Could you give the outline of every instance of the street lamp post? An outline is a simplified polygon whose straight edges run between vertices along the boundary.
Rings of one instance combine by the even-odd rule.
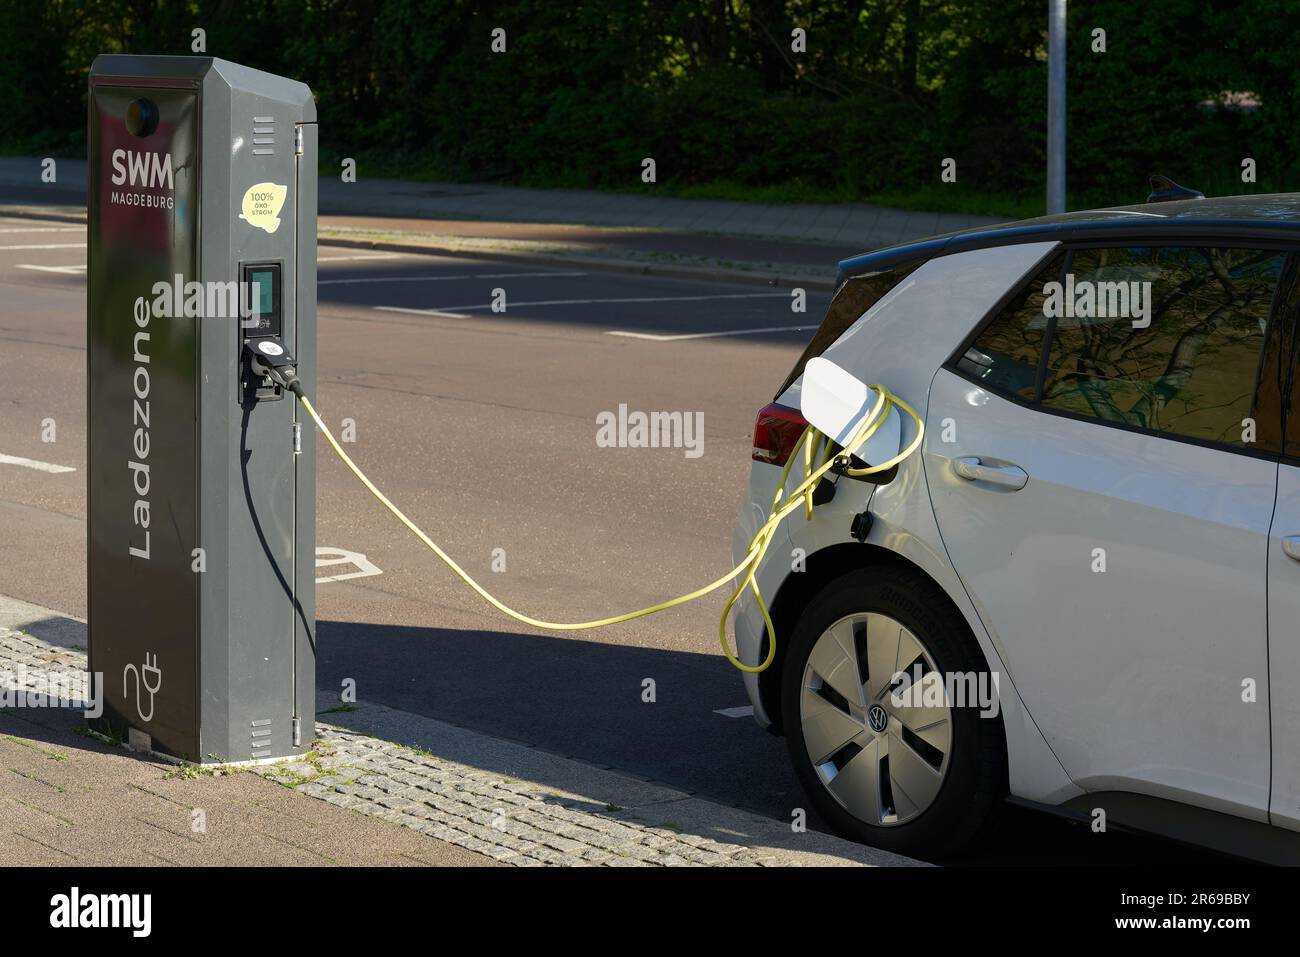
[[[1066,177],[1065,173],[1066,153],[1066,0],[1049,0],[1048,49],[1047,177],[1046,194],[1046,213],[1051,214],[1064,212],[1066,207]]]

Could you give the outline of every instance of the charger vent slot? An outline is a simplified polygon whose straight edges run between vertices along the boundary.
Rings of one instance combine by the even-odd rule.
[[[275,119],[271,116],[255,116],[253,120],[253,155],[273,155],[275,142]]]

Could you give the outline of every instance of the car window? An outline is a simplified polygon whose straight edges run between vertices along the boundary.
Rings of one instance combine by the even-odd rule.
[[[1275,288],[1286,257],[1282,252],[1233,248],[1179,247],[1127,247],[1079,250],[1071,257],[1063,283],[1041,302],[1052,323],[1041,403],[1046,407],[1137,428],[1238,446],[1253,446],[1257,436],[1242,421],[1253,417],[1265,338]]]
[[[1300,315],[1300,257],[1292,255],[1287,260],[1279,280],[1272,313],[1275,329],[1271,329],[1261,368],[1256,404],[1258,408],[1277,408],[1282,414],[1271,423],[1266,416],[1259,420],[1259,446],[1272,451],[1280,451],[1284,456],[1293,460],[1300,458],[1300,377],[1294,370],[1294,364],[1300,361],[1300,331],[1295,318]]]
[[[799,377],[810,359],[820,356],[875,304],[922,264],[923,259],[899,265],[883,271],[851,277],[840,286],[834,295],[825,317],[792,370],[776,393],[777,398]]]
[[[1037,374],[1044,346],[1047,323],[1043,307],[1047,284],[1061,279],[1066,256],[1061,254],[1054,257],[1014,299],[1006,305],[957,361],[957,368],[991,390],[1033,401],[1036,397]]]

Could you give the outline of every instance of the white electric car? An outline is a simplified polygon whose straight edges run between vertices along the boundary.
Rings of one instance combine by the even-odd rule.
[[[795,769],[813,804],[834,828],[858,840],[900,852],[944,856],[975,838],[1004,798],[1088,820],[1142,829],[1270,861],[1300,861],[1300,377],[1297,373],[1297,305],[1300,301],[1300,194],[1170,201],[1069,214],[944,236],[847,259],[827,316],[773,402],[758,413],[749,493],[734,536],[738,560],[768,513],[782,468],[807,423],[800,412],[805,368],[814,356],[895,393],[923,416],[926,434],[918,451],[875,483],[841,474],[823,479],[810,520],[800,510],[784,522],[757,579],[775,620],[777,650],[773,666],[744,680],[759,723],[786,737]],[[741,660],[754,665],[766,655],[768,637],[756,603],[747,596],[735,620]],[[859,452],[881,462],[916,436],[905,415],[885,447]]]

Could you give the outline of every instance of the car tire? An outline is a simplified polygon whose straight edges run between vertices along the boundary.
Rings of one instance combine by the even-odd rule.
[[[828,584],[808,603],[793,632],[782,679],[782,702],[786,740],[798,778],[817,811],[837,832],[854,840],[906,855],[944,859],[974,845],[993,821],[1006,793],[1005,737],[1000,716],[982,718],[980,706],[931,697],[924,708],[924,689],[949,673],[977,674],[990,687],[987,664],[968,626],[942,590],[920,572],[896,565],[855,570]],[[894,674],[901,670],[923,675],[918,697],[906,698],[911,682],[895,683]],[[921,648],[918,656],[908,637]]]

